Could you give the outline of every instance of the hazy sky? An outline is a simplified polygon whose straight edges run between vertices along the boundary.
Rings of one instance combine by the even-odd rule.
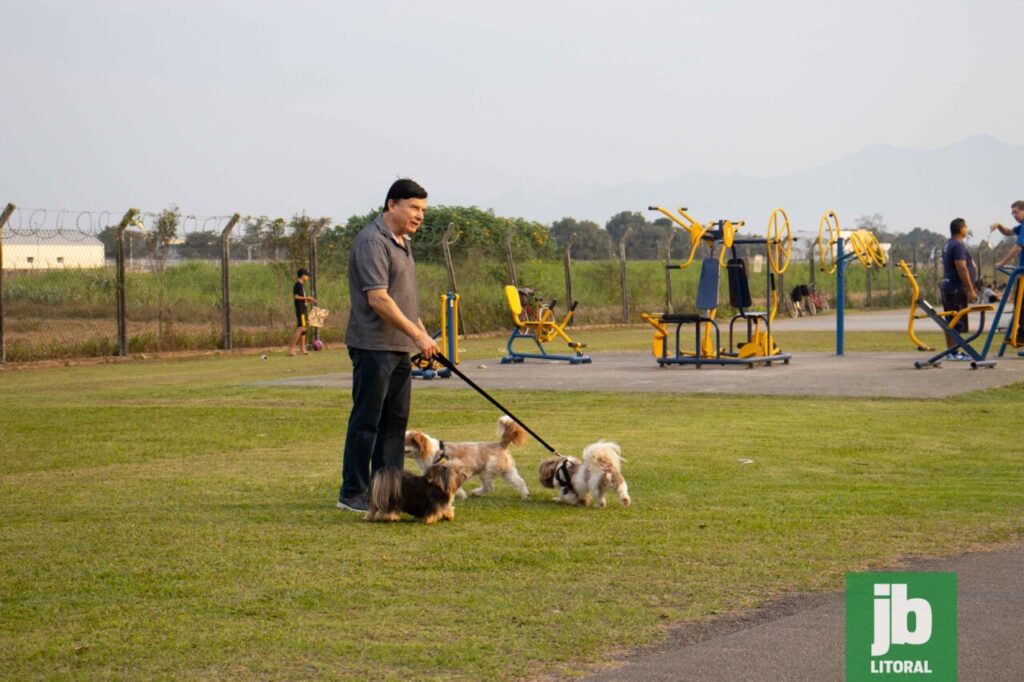
[[[186,212],[288,215],[300,211],[342,219],[380,203],[388,184],[400,174],[415,177],[430,190],[432,202],[481,204],[507,190],[573,192],[600,186],[669,179],[689,170],[774,176],[831,161],[875,143],[933,149],[981,132],[1022,144],[1024,3],[1018,0],[756,1],[601,1],[285,2],[0,0],[0,200],[31,207],[157,210],[175,202]]]

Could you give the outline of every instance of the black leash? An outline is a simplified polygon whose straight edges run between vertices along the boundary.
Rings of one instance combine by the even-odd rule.
[[[463,373],[447,358],[439,353],[433,356],[433,359],[446,368],[450,370],[511,419],[531,435],[551,453],[558,456],[562,456],[542,438],[483,389]]]

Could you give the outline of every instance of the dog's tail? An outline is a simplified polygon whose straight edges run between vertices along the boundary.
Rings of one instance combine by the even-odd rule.
[[[528,435],[526,431],[508,416],[503,416],[498,419],[497,434],[500,439],[502,448],[506,448],[510,445],[521,446],[526,442]]]
[[[388,513],[402,510],[402,471],[396,467],[384,467],[376,472],[371,479],[368,504],[371,514],[376,511]]]
[[[622,459],[620,446],[614,442],[604,441],[599,441],[588,446],[584,449],[583,458],[584,463],[593,466],[598,466],[604,471],[609,473],[614,472],[618,473],[620,470],[620,463]]]
[[[631,501],[628,492],[628,487],[620,469],[622,459],[620,446],[614,442],[604,441],[599,441],[586,447],[583,454],[584,464],[601,469],[609,487],[615,491],[621,503],[625,506],[629,506]]]

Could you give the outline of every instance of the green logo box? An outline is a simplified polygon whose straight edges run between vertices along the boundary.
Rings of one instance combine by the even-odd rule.
[[[922,572],[893,573],[847,573],[846,580],[846,682],[860,682],[926,679],[932,682],[955,682],[957,675],[957,578],[956,573]]]

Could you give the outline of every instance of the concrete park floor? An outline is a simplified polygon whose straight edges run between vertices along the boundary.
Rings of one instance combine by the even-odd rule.
[[[927,355],[911,352],[893,353],[851,353],[841,358],[829,353],[796,353],[788,365],[779,363],[749,369],[744,366],[705,366],[698,370],[692,366],[659,367],[648,352],[607,352],[594,354],[592,365],[572,365],[535,360],[513,365],[501,365],[497,359],[462,363],[459,369],[485,389],[500,389],[776,395],[804,395],[834,397],[942,397],[1024,381],[1024,358],[1008,354],[993,368],[971,369],[969,363],[947,361],[937,368],[917,370],[912,363]],[[272,385],[343,388],[351,385],[351,373],[346,371],[323,375],[290,378],[268,383]],[[415,380],[414,391],[429,387],[450,390],[471,390],[460,379]]]

